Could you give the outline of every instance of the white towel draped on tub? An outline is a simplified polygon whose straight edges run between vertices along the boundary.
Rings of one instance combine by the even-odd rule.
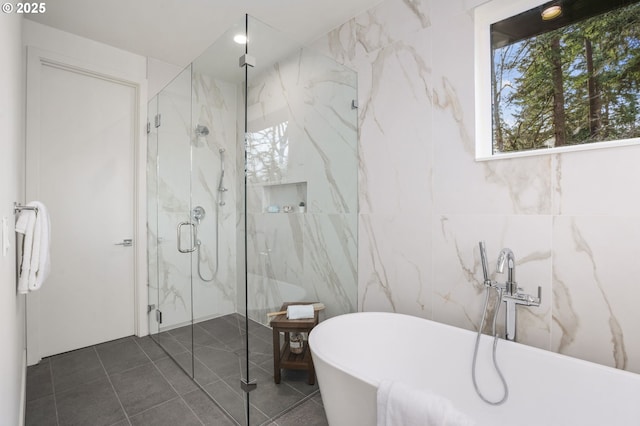
[[[16,232],[24,234],[22,249],[22,261],[19,275],[18,286],[18,292],[24,294],[39,289],[49,274],[50,268],[50,226],[48,213],[46,208],[43,203],[34,200],[26,205],[37,208],[37,213],[33,210],[22,210],[20,213],[16,222]]]
[[[476,425],[473,421],[463,414],[456,410],[450,400],[426,390],[416,388],[402,382],[385,380],[380,383],[377,393],[377,426],[469,426]]]

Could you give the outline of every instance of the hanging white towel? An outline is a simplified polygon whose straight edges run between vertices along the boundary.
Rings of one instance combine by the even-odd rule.
[[[22,210],[16,223],[16,232],[24,234],[22,256],[22,262],[18,284],[18,289],[19,293],[25,293],[39,289],[46,279],[50,271],[50,225],[48,211],[42,202],[34,201],[26,205],[37,208],[37,213],[32,210]]]
[[[18,292],[22,294],[28,293],[28,282],[31,265],[31,257],[33,242],[34,231],[36,215],[35,211],[31,210],[22,210],[19,214],[18,219],[16,222],[16,232],[24,235],[22,243],[22,248],[21,265],[19,273],[18,286]]]
[[[427,390],[415,388],[403,382],[385,380],[380,383],[377,393],[377,426],[471,426],[476,424],[465,415],[456,410],[451,401]]]

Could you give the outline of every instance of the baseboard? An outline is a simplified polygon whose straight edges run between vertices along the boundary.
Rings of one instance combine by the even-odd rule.
[[[22,376],[20,393],[20,404],[21,410],[20,408],[19,426],[25,426],[26,398],[26,381],[27,361],[26,348],[23,352],[22,363]]]

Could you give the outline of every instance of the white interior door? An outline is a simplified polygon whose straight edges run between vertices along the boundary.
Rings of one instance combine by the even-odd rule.
[[[135,86],[94,72],[45,60],[38,55],[29,54],[27,93],[27,201],[34,199],[42,201],[48,208],[51,221],[51,274],[40,290],[29,294],[27,300],[27,345],[29,362],[34,363],[43,357],[134,334],[135,324],[134,249],[122,243],[134,237],[135,151],[137,128],[137,92]]]

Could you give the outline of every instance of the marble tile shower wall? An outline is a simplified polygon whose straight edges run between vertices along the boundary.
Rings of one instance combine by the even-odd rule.
[[[407,313],[474,330],[479,326],[483,300],[478,240],[486,240],[492,272],[499,249],[508,245],[516,253],[518,284],[533,295],[540,284],[544,303],[538,308],[519,308],[519,338],[522,343],[640,373],[640,310],[637,305],[640,298],[640,198],[638,193],[640,146],[485,162],[474,161],[474,35],[473,8],[482,1],[444,0],[386,0],[327,34],[312,45],[358,72],[359,114],[359,164],[358,308],[365,311],[383,310]]]
[[[237,213],[236,208],[238,189],[235,155],[237,142],[236,123],[238,95],[238,86],[201,73],[194,72],[192,79],[192,126],[201,125],[207,126],[210,132],[206,137],[198,137],[193,146],[192,204],[203,206],[207,214],[199,226],[200,258],[192,261],[200,262],[201,278],[196,272],[197,264],[192,265],[194,283],[194,317],[200,319],[215,317],[236,312],[236,302],[237,270],[235,266],[236,260],[236,229]],[[227,190],[223,192],[219,191],[221,172],[221,160],[224,161],[225,175],[222,184]]]
[[[183,325],[191,320],[191,314],[197,321],[236,312],[236,272],[235,267],[236,245],[236,204],[235,159],[237,98],[236,86],[199,74],[191,75],[189,68],[177,77],[159,96],[159,110],[162,115],[162,125],[158,130],[157,146],[159,173],[157,178],[151,173],[150,185],[155,185],[157,179],[159,198],[157,219],[159,243],[154,254],[154,244],[150,244],[150,255],[156,255],[158,260],[150,259],[150,267],[160,267],[150,273],[151,287],[157,281],[159,305],[163,313],[163,328]],[[198,227],[198,238],[201,242],[199,257],[197,251],[191,255],[178,252],[176,248],[176,224],[190,219],[190,208],[199,205],[207,212]],[[217,190],[220,177],[220,149],[225,149],[225,185],[229,190],[224,193],[225,206],[219,206],[220,195]],[[210,132],[207,136],[191,137],[196,124],[207,126]],[[218,232],[218,266],[216,272],[216,232]],[[206,281],[200,278],[197,271],[199,261],[201,273]],[[155,168],[155,157],[149,164]],[[151,228],[150,235],[155,238],[155,231]],[[156,225],[150,220],[149,227]]]
[[[354,72],[323,55],[302,48],[287,59],[281,60],[264,72],[249,79],[248,114],[249,133],[256,132],[287,121],[287,148],[280,146],[286,166],[279,169],[272,147],[267,155],[249,151],[250,163],[248,186],[248,254],[250,317],[266,324],[266,312],[276,309],[285,301],[318,300],[325,304],[327,317],[357,310],[356,250],[357,246],[357,135],[356,110],[351,109],[351,103],[356,97],[356,76]],[[268,213],[267,207],[275,204],[293,204],[293,213]],[[306,201],[306,212],[297,214],[298,201]]]

